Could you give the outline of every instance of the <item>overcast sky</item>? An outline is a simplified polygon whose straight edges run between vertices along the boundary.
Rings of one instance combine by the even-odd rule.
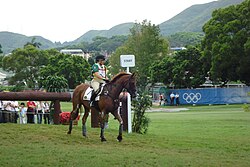
[[[23,34],[28,36],[39,35],[52,41],[52,42],[59,41],[63,42],[74,40],[90,30],[107,30],[118,24],[129,22],[141,22],[146,19],[154,24],[159,24],[171,18],[185,9],[195,4],[201,4],[210,2],[216,0],[3,0],[0,4],[0,31],[8,31]]]

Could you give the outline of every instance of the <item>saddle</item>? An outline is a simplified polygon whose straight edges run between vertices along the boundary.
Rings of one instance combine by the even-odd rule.
[[[83,95],[83,100],[86,100],[91,101],[89,102],[93,104],[93,102],[99,101],[100,95],[102,92],[105,84],[101,84],[98,90],[97,89],[96,93],[92,87],[88,87],[86,91],[85,92],[84,97]]]

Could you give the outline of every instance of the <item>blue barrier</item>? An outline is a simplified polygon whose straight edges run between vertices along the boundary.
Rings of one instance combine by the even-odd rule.
[[[235,104],[250,103],[250,87],[243,87],[241,88],[213,88],[193,89],[179,89],[169,90],[169,93],[173,92],[174,94],[178,93],[179,95],[180,104],[230,104]],[[167,98],[168,100],[169,98],[169,94]]]

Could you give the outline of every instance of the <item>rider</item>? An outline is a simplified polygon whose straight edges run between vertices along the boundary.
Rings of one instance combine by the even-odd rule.
[[[93,101],[95,100],[97,93],[98,88],[99,90],[100,84],[103,84],[107,82],[108,81],[107,74],[107,70],[105,64],[104,66],[105,61],[105,57],[103,55],[99,55],[97,56],[96,57],[96,62],[92,67],[92,72],[93,78],[91,82],[91,85],[94,90],[93,94],[90,101],[91,101],[91,106],[93,106]]]

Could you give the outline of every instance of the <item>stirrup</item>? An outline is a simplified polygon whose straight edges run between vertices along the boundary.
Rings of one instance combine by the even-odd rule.
[[[90,107],[94,107],[94,101],[90,101],[90,105],[89,103]]]

